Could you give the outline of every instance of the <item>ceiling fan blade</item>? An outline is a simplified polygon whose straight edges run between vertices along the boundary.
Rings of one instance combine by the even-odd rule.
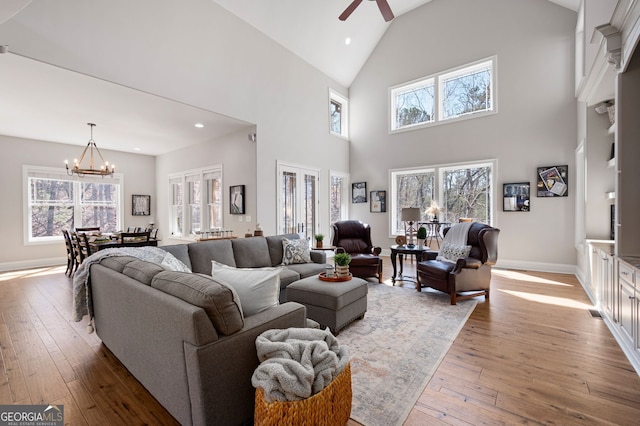
[[[378,6],[383,17],[386,22],[388,22],[394,19],[394,15],[387,1],[388,0],[376,0]]]
[[[354,0],[344,11],[339,17],[339,20],[344,21],[347,19],[360,4],[363,0]]]

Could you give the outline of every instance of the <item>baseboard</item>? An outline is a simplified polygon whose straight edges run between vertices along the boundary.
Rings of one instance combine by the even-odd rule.
[[[0,272],[12,271],[26,269],[37,268],[41,267],[62,266],[66,265],[67,260],[66,257],[62,257],[58,258],[34,259],[22,261],[10,262],[0,262]]]
[[[499,260],[494,267],[501,269],[511,269],[529,271],[546,272],[576,275],[577,270],[576,265],[562,264],[539,262],[534,262],[518,260]]]

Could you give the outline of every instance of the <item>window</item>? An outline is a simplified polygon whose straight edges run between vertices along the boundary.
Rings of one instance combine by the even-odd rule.
[[[390,123],[391,132],[418,128],[451,120],[495,112],[495,71],[496,57],[468,65],[394,87],[390,89]]]
[[[223,227],[222,166],[212,166],[210,167],[173,174],[169,178],[170,204],[170,231],[173,236],[191,236],[203,232]]]
[[[440,220],[455,223],[461,218],[472,218],[477,221],[489,224],[493,223],[494,200],[493,175],[495,167],[494,161],[485,161],[466,164],[447,165],[390,171],[391,205],[391,235],[404,235],[404,223],[400,220],[402,208],[411,207],[419,207],[422,213],[422,221],[428,221],[426,210],[430,205],[434,200],[441,209]]]
[[[330,225],[338,221],[348,219],[349,193],[350,184],[349,181],[349,175],[344,173],[334,171],[330,171]]]
[[[338,135],[344,138],[348,138],[348,100],[331,89],[329,92],[329,111],[330,133],[333,134]]]
[[[62,229],[72,229],[78,227],[90,227],[99,226],[103,232],[114,232],[121,229],[122,218],[121,175],[118,174],[111,178],[98,178],[86,176],[82,178],[68,176],[65,170],[61,169],[25,166],[24,171],[26,191],[26,209],[28,213],[25,220],[25,241],[29,243],[62,240]]]

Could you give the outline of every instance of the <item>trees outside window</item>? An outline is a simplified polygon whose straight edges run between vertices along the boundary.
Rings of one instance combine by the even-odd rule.
[[[418,128],[439,123],[449,120],[496,112],[495,85],[495,78],[496,56],[492,58],[465,65],[456,69],[443,72],[407,83],[390,88],[390,132]]]
[[[330,133],[348,139],[349,135],[348,128],[349,106],[348,99],[345,97],[332,90],[329,90],[329,127]]]
[[[173,174],[169,177],[170,204],[170,213],[171,217],[170,232],[175,237],[185,237],[189,240],[199,232],[206,232],[223,227],[223,205],[222,164]]]
[[[122,206],[120,175],[108,178],[100,178],[68,176],[65,170],[60,169],[29,166],[24,166],[25,184],[27,189],[26,206],[28,213],[25,219],[25,234],[27,242],[41,242],[62,240],[62,229],[73,229],[77,227],[99,227],[104,232],[114,232],[121,228]]]
[[[493,174],[495,166],[493,161],[456,165],[447,165],[390,171],[391,203],[391,235],[400,235],[404,233],[404,224],[401,220],[401,212],[404,207],[419,207],[422,215],[421,221],[429,220],[426,210],[431,206],[431,202],[435,201],[442,210],[439,220],[455,223],[461,218],[472,218],[483,223],[492,224],[494,195]]]

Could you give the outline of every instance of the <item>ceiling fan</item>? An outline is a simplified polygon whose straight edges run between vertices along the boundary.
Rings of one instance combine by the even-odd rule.
[[[394,19],[394,15],[390,8],[387,0],[375,0],[385,21],[388,22]],[[339,20],[344,21],[347,19],[360,4],[363,0],[354,0],[344,11],[339,17]],[[375,1],[371,0],[369,1]]]

